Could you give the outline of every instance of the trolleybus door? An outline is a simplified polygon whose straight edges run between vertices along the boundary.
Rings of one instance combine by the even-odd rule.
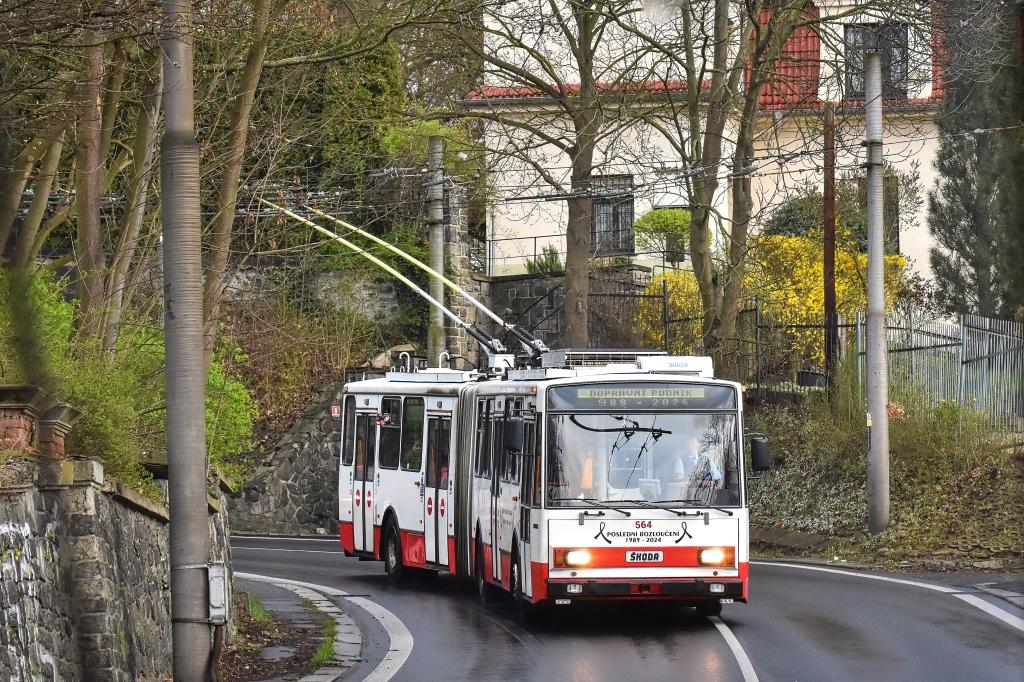
[[[510,564],[513,548],[512,543],[516,530],[520,496],[519,484],[521,459],[523,446],[523,398],[506,398],[500,426],[501,435],[496,443],[495,454],[496,506],[496,512],[498,543],[495,550],[496,576],[510,589]]]
[[[354,502],[353,495],[354,475],[355,439],[356,409],[354,395],[349,395],[345,397],[343,410],[340,446],[340,459],[338,487],[339,501],[339,530],[342,546],[347,549],[353,547],[352,538],[348,537],[348,530],[353,522]]]
[[[504,440],[504,401],[498,399],[495,403],[491,432],[492,437],[491,458],[490,505],[490,531],[492,566],[492,577],[499,582],[502,578],[501,561],[501,527],[501,503],[502,473],[501,468],[503,460]]]
[[[524,424],[524,444],[520,467],[519,518],[519,560],[523,594],[532,595],[532,573],[531,569],[532,553],[532,546],[535,541],[533,527],[534,522],[539,523],[539,516],[535,516],[534,507],[538,506],[535,495],[537,482],[540,475],[540,462],[537,456],[537,436],[536,421],[527,419]]]
[[[448,565],[447,528],[448,520],[451,509],[448,491],[451,429],[451,419],[446,417],[431,416],[428,420],[427,447],[427,454],[425,476],[425,501],[424,520],[426,561],[443,565]]]
[[[373,551],[373,515],[372,502],[375,473],[376,429],[376,415],[361,414],[356,417],[355,463],[353,501],[354,546],[356,551]]]

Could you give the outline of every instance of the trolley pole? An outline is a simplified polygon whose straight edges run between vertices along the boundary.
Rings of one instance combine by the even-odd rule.
[[[165,362],[170,521],[170,568],[173,678],[180,682],[194,682],[207,680],[211,646],[208,601],[209,534],[207,508],[204,394],[206,380],[204,361],[199,163],[199,149],[195,139],[191,3],[187,0],[163,0],[163,53],[165,130],[162,138],[161,201],[164,294]]]
[[[867,292],[867,389],[868,477],[869,533],[879,533],[887,527],[889,519],[889,450],[887,348],[884,294],[883,156],[881,60],[877,35],[872,37],[875,42],[865,54],[866,145],[867,151],[867,231],[868,253]]]
[[[835,127],[834,108],[832,103],[827,103],[824,112],[824,187],[823,194],[824,240],[823,268],[824,274],[824,307],[825,339],[824,352],[826,376],[830,390],[834,383],[838,343],[838,323],[836,307],[835,274],[835,247],[836,243],[835,200]]]
[[[443,157],[443,139],[439,136],[430,136],[428,143],[428,169],[429,173],[427,189],[429,233],[429,266],[438,273],[444,274],[444,246],[445,242],[444,227],[444,181],[442,165]],[[435,307],[431,307],[429,321],[427,345],[427,354],[428,366],[433,366],[446,346],[444,322],[441,311]],[[436,300],[443,302],[444,291],[442,282],[436,278],[431,278],[429,285],[429,293]]]

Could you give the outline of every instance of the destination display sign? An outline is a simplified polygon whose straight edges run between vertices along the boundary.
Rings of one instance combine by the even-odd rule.
[[[548,392],[548,410],[595,410],[604,409],[663,410],[681,409],[688,410],[707,410],[734,409],[736,405],[736,394],[732,387],[719,385],[638,383],[595,384],[551,387]]]

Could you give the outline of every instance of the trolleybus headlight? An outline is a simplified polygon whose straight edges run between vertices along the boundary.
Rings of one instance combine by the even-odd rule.
[[[567,567],[580,567],[589,565],[592,558],[590,552],[585,549],[556,549],[554,552],[554,562],[556,566]]]
[[[584,549],[568,550],[565,555],[565,563],[569,566],[587,566],[591,561],[591,556],[590,552]]]
[[[719,566],[726,565],[732,565],[734,553],[732,548],[712,547],[701,548],[698,553],[698,560],[701,565]]]

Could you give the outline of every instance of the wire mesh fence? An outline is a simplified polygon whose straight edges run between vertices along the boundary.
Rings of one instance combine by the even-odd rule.
[[[985,415],[993,426],[1024,434],[1024,324],[964,314],[958,321],[916,317],[911,312],[887,315],[888,369],[890,387],[921,391],[932,403],[954,401]],[[738,377],[760,394],[781,393],[801,394],[825,390],[828,380],[823,355],[825,328],[823,323],[797,324],[777,324],[756,303],[741,311],[737,332]],[[858,384],[863,387],[866,364],[866,326],[863,316],[857,313],[852,320],[839,319],[838,328],[840,358],[855,353]]]

